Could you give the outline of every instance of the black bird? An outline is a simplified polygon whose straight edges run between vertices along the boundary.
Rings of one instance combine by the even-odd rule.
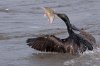
[[[69,26],[71,26],[73,30],[81,32],[79,34],[88,41],[92,43],[93,47],[96,47],[96,41],[94,37],[88,32],[87,33],[84,29],[83,31],[83,28],[80,29],[76,27],[72,24]],[[52,23],[54,19],[55,15],[57,15],[57,13],[52,9],[48,7],[43,7],[44,12],[46,12],[43,14],[47,16],[50,23]],[[64,18],[68,19],[65,17],[64,17]],[[66,14],[66,16],[67,16],[67,15]],[[58,15],[58,17],[59,17],[59,16]]]
[[[61,14],[57,13],[59,14],[55,14],[64,21],[67,27],[68,33],[69,34],[68,38],[62,39],[59,38],[53,35],[46,35],[39,37],[35,38],[31,38],[27,39],[27,43],[29,44],[26,44],[30,46],[30,47],[40,51],[51,52],[66,53],[75,54],[81,52],[82,54],[85,50],[86,52],[86,49],[90,50],[94,50],[93,49],[92,43],[87,40],[80,35],[81,34],[76,34],[72,29],[72,25],[70,23],[69,19],[66,14]]]

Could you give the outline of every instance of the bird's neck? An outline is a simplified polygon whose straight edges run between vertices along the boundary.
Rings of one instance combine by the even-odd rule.
[[[65,23],[66,24],[69,35],[72,35],[74,33],[71,26],[70,22],[68,17],[63,20]]]
[[[74,33],[71,26],[70,21],[68,17],[69,16],[63,17],[65,18],[61,18],[60,16],[57,16],[63,20],[67,27],[68,33],[70,36]]]

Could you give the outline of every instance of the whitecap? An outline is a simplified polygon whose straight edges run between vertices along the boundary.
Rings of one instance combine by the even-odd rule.
[[[71,65],[75,63],[75,60],[73,58],[72,60],[64,62],[64,65]]]

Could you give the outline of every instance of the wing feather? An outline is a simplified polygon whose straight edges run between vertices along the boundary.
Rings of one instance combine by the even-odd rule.
[[[30,46],[30,47],[40,51],[53,52],[60,52],[65,53],[66,52],[64,46],[64,45],[60,39],[54,36],[50,35],[46,36],[44,36],[35,38],[31,38],[27,39],[27,43],[29,44],[26,44]]]

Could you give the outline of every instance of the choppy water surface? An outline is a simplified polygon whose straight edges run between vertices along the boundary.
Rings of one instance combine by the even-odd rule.
[[[100,1],[98,0],[0,0],[0,66],[100,66],[100,50],[99,45],[100,41]],[[90,32],[96,39],[97,40],[98,48],[93,50],[94,51],[88,51],[86,52],[82,55],[71,56],[67,54],[49,53],[45,53],[39,52],[35,50],[28,47],[25,42],[26,42],[26,39],[30,37],[36,37],[42,34],[54,34],[59,37],[64,38],[62,37],[66,37],[66,27],[64,23],[58,18],[55,19],[52,25],[48,23],[47,18],[44,18],[43,15],[43,10],[39,7],[44,7],[42,6],[47,6],[51,7],[56,10],[56,11],[65,13],[69,16],[71,23],[75,25],[80,28],[86,28],[86,31]]]

